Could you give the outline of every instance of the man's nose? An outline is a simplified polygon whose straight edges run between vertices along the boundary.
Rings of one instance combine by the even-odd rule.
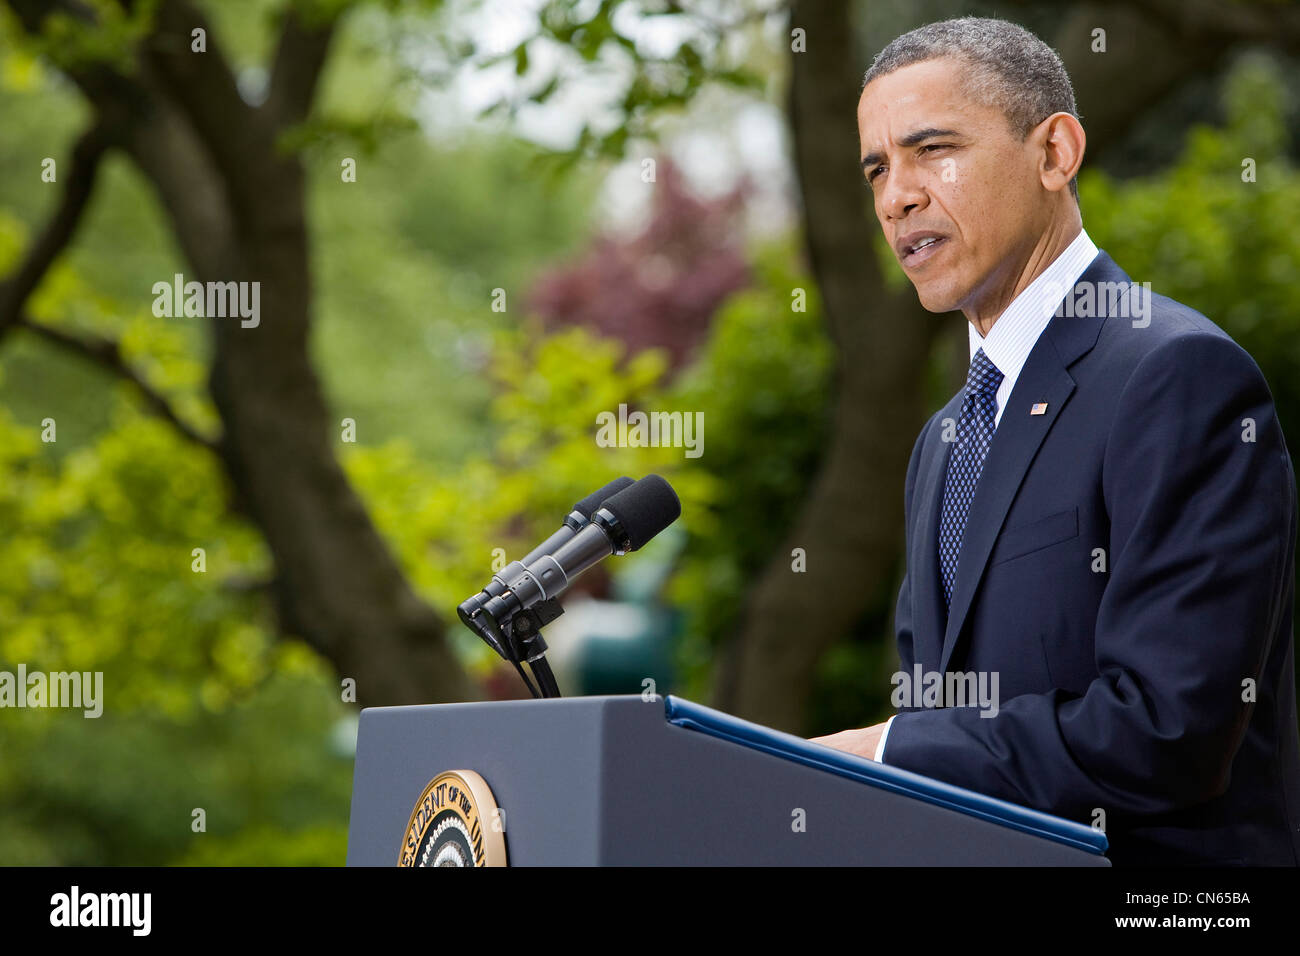
[[[890,172],[881,201],[883,211],[889,220],[898,221],[912,213],[924,208],[928,203],[928,195],[916,176],[900,170]]]

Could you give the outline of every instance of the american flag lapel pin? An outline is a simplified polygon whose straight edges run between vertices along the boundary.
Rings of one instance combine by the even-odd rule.
[[[1048,403],[1044,402],[1040,402],[1032,405],[1030,414],[1034,416],[1044,415],[1048,407]]]

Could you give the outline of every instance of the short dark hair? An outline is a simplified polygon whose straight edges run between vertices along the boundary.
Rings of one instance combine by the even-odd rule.
[[[1073,88],[1059,55],[1041,39],[1019,25],[1001,19],[964,17],[927,24],[898,37],[881,50],[864,76],[863,89],[874,79],[913,64],[948,57],[964,61],[969,68],[970,92],[977,100],[1002,109],[1012,128],[1022,139],[1045,118],[1059,111],[1078,117]],[[1078,201],[1077,176],[1069,184],[1072,196]]]

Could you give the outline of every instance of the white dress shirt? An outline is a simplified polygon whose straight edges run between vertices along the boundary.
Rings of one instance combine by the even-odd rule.
[[[996,394],[995,428],[1000,422],[1003,411],[1028,356],[1064,298],[1099,252],[1084,229],[1054,261],[1021,292],[995,321],[987,336],[981,336],[973,324],[968,324],[969,353],[972,360],[979,349],[983,349],[987,357],[1004,375]],[[894,717],[890,717],[877,747],[874,759],[882,762],[887,738]]]

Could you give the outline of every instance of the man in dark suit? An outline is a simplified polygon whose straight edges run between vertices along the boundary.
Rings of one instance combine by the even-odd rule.
[[[1084,232],[1074,183],[1086,146],[1068,77],[1054,52],[1029,32],[1003,21],[966,18],[922,27],[891,42],[867,73],[858,112],[863,167],[885,235],[927,310],[962,310],[969,324],[971,363],[967,383],[920,431],[905,478],[906,572],[895,615],[901,669],[895,680],[896,715],[884,724],[818,738],[822,743],[1105,829],[1116,864],[1296,864],[1300,859],[1300,737],[1297,732],[1292,629],[1296,491],[1292,467],[1268,387],[1254,360],[1209,319],[1132,281]]]

